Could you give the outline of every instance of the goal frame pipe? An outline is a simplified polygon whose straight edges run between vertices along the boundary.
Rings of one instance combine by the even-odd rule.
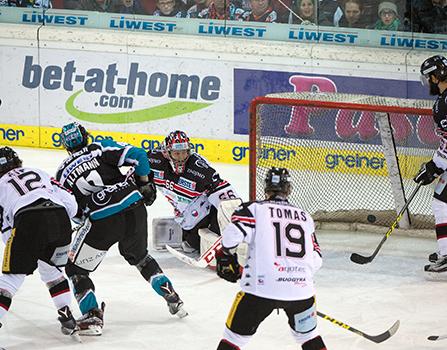
[[[302,99],[284,98],[260,96],[255,98],[250,102],[249,113],[249,197],[251,201],[256,199],[256,168],[257,160],[256,158],[257,122],[256,114],[258,105],[275,105],[298,106],[320,108],[334,109],[338,110],[343,109],[350,110],[389,113],[406,114],[424,116],[432,116],[432,108],[403,107],[378,105],[374,104],[366,104],[346,102],[325,101]]]

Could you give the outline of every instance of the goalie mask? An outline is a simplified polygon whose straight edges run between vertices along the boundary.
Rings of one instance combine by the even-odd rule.
[[[434,76],[437,80],[441,81],[445,81],[447,78],[447,60],[444,56],[436,55],[425,60],[422,64],[420,69],[421,77],[421,81],[424,86],[430,86],[430,95],[439,95],[440,91],[437,83],[432,82],[431,76]]]
[[[18,154],[11,148],[6,146],[0,148],[0,177],[4,175],[6,173],[11,170],[22,166],[22,161],[19,157]]]
[[[75,152],[81,149],[86,146],[87,146],[88,142],[88,133],[84,127],[78,123],[74,122],[63,126],[61,134],[61,141],[65,149],[70,152]]]
[[[189,157],[192,153],[192,145],[187,135],[182,131],[177,130],[170,133],[165,139],[163,146],[163,154],[169,161],[173,170],[176,174],[180,174],[185,171],[186,163]]]
[[[272,167],[268,172],[265,181],[265,193],[281,193],[285,195],[288,195],[291,188],[289,171],[285,168]]]

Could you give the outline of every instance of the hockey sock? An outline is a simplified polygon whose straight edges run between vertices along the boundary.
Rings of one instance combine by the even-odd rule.
[[[227,340],[226,339],[222,339],[219,344],[217,350],[239,350],[241,349],[237,346],[233,344]]]
[[[321,337],[322,336],[317,336],[317,337],[310,340],[302,344],[302,349],[305,350],[326,350],[326,347]]]
[[[170,294],[175,291],[174,290],[172,284],[168,278],[163,274],[157,274],[159,275],[155,275],[150,278],[150,282],[153,289],[160,295],[164,297]]]
[[[61,279],[46,283],[48,288],[54,304],[58,310],[65,306],[70,305],[71,299],[70,290],[68,280],[63,277],[59,278]]]
[[[95,294],[95,288],[93,283],[89,277],[85,275],[72,275],[72,280],[74,288],[74,293],[77,301],[79,305],[80,311],[84,314],[88,313],[92,309],[98,308],[98,303]]]
[[[8,291],[4,290],[0,290],[0,319],[7,313],[9,309],[12,302],[12,296]]]
[[[442,255],[447,255],[447,223],[443,223],[441,224],[437,224],[436,227],[436,232],[437,240],[441,256]]]

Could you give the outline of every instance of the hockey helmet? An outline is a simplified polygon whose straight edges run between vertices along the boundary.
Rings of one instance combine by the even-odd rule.
[[[290,180],[290,176],[289,171],[285,168],[272,167],[272,168],[268,170],[265,180],[265,192],[271,192],[288,194],[290,190],[291,185]]]
[[[66,150],[70,152],[74,152],[81,149],[86,146],[87,146],[88,142],[88,133],[84,127],[80,123],[74,122],[63,126],[61,134],[61,140],[63,145]]]
[[[428,82],[430,79],[431,74],[436,78],[441,81],[445,81],[447,78],[447,60],[444,56],[436,55],[425,60],[422,64],[420,69],[421,77],[424,84],[424,80]]]
[[[175,173],[179,174],[184,172],[186,163],[189,157],[192,153],[193,148],[189,138],[184,131],[177,130],[172,132],[165,138],[163,146],[163,152],[166,158],[169,159],[171,165]],[[181,159],[175,159],[172,155],[172,151],[186,151],[186,157],[182,157]]]
[[[7,146],[3,146],[5,147],[0,147],[0,176],[4,175],[7,172],[18,167],[22,167],[22,161],[19,157],[17,153],[11,148]]]

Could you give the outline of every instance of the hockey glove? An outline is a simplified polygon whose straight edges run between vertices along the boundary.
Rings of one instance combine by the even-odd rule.
[[[146,206],[151,206],[155,200],[157,192],[156,187],[153,182],[147,181],[142,181],[141,179],[137,178],[136,180],[136,184],[139,190],[143,197],[143,201]]]
[[[241,272],[240,266],[237,260],[237,253],[232,254],[224,248],[225,249],[219,250],[216,254],[216,271],[218,276],[230,282],[235,283],[241,278]]]
[[[444,172],[442,169],[437,167],[433,161],[433,160],[428,161],[430,162],[424,163],[422,164],[418,174],[415,176],[413,180],[417,183],[421,183],[423,185],[427,185],[433,182],[436,178],[437,177]]]

